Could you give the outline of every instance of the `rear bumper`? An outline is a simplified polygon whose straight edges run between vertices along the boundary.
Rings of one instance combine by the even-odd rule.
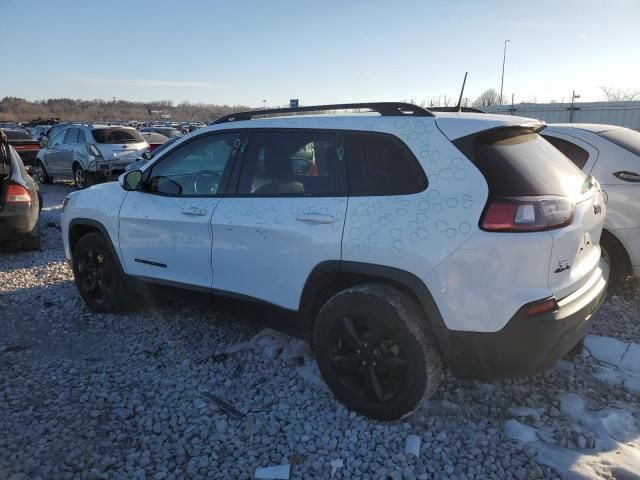
[[[448,365],[455,375],[462,378],[487,379],[528,375],[543,371],[565,355],[583,339],[594,320],[597,312],[606,296],[606,284],[600,269],[596,269],[585,286],[558,302],[558,309],[553,312],[532,316],[526,315],[527,305],[523,306],[500,331],[493,333],[480,333],[453,331],[449,330],[440,335],[442,349]]]
[[[29,207],[21,205],[6,205],[0,212],[0,241],[15,240],[19,240],[30,235],[36,226],[38,218],[37,209],[35,212]]]
[[[127,166],[138,159],[134,158],[133,159],[121,160],[114,162],[106,162],[98,164],[95,169],[89,169],[88,172],[92,179],[97,181],[114,180],[124,173]]]

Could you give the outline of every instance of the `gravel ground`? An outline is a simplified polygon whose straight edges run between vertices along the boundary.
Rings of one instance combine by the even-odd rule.
[[[604,450],[598,431],[571,414],[567,398],[582,399],[590,413],[613,407],[628,414],[624,437],[615,439],[633,447],[639,436],[634,422],[640,422],[640,394],[596,379],[597,361],[585,353],[531,378],[490,383],[459,381],[447,375],[442,389],[405,421],[390,423],[371,421],[344,409],[317,379],[312,361],[303,344],[271,333],[248,321],[258,314],[232,315],[201,302],[172,300],[141,306],[126,315],[92,314],[80,300],[64,259],[58,224],[62,200],[72,187],[62,184],[43,186],[45,208],[40,219],[44,236],[44,251],[25,253],[7,248],[0,250],[0,462],[0,479],[74,479],[254,478],[256,468],[289,463],[291,478],[388,478],[395,479],[436,478],[460,479],[481,478],[524,479],[559,478],[570,474],[543,454],[547,447],[584,460]],[[619,295],[608,299],[593,332],[640,344],[640,288],[633,282]],[[614,479],[621,471],[594,459],[590,476]],[[420,457],[405,454],[405,438],[412,433],[421,439]],[[229,403],[241,415],[235,416],[220,409],[210,395]],[[626,473],[640,475],[629,466]]]

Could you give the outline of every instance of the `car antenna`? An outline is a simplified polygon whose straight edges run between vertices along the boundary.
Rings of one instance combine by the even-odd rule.
[[[460,94],[459,99],[456,110],[458,112],[462,112],[462,100],[465,87],[466,83],[467,75],[468,72],[465,72],[463,83]]]

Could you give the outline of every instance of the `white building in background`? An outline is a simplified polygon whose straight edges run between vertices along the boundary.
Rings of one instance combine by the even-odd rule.
[[[489,113],[498,113],[515,115],[540,119],[548,123],[592,123],[618,125],[633,129],[640,130],[640,101],[620,101],[618,102],[594,102],[574,103],[572,111],[570,103],[556,103],[530,104],[526,103],[510,105],[498,105],[477,107]]]

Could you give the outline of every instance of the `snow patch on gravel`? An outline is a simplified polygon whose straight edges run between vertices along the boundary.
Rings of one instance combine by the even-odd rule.
[[[590,432],[595,436],[595,447],[591,449],[570,449],[542,441],[536,441],[536,430],[521,424],[515,420],[509,420],[505,426],[505,434],[512,438],[521,442],[531,442],[537,453],[536,459],[540,463],[551,467],[560,473],[566,479],[617,478],[631,479],[640,478],[640,433],[632,413],[626,409],[610,408],[594,411],[587,410],[585,400],[576,394],[566,394],[561,397],[561,412],[576,424],[575,428]]]
[[[640,344],[623,342],[609,337],[597,336],[587,336],[585,340],[585,348],[594,358],[602,363],[595,366],[594,376],[604,383],[614,386],[621,387],[631,392],[640,393]]]

